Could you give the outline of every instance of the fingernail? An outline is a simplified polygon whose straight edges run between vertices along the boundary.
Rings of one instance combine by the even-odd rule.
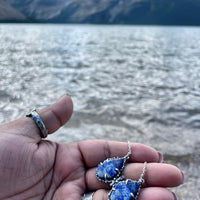
[[[172,192],[173,196],[174,196],[174,200],[177,200],[177,198],[174,192]]]
[[[158,153],[159,159],[159,163],[163,163],[163,156],[159,151]]]
[[[182,184],[184,184],[185,180],[184,174],[182,170],[181,172],[182,176]]]

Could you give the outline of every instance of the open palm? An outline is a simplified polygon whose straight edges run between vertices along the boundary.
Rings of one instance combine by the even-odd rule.
[[[80,200],[85,192],[90,191],[94,191],[93,200],[104,200],[108,199],[107,195],[110,187],[106,184],[97,180],[95,172],[98,163],[109,157],[119,156],[123,156],[128,152],[128,147],[127,143],[115,142],[98,140],[92,141],[85,141],[77,143],[64,144],[60,144],[46,140],[41,139],[39,130],[31,118],[22,118],[1,126],[0,129],[0,200],[23,200],[27,199],[34,200]],[[159,163],[162,155],[150,147],[140,144],[131,144],[132,154],[126,167],[123,172],[125,177],[136,180],[138,179],[142,171],[144,161],[148,161],[147,170],[144,178],[145,183],[138,200],[171,200],[175,199],[174,195],[164,187],[172,187],[177,186],[183,182],[183,173],[177,168],[171,165]],[[54,132],[69,120],[72,113],[73,107],[71,99],[66,95],[51,106],[39,111],[40,115],[49,131],[50,134]]]

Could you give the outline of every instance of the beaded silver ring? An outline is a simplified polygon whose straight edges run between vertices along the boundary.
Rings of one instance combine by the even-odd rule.
[[[34,110],[33,110],[25,116],[28,117],[29,117],[33,119],[40,131],[40,134],[41,138],[46,138],[48,134],[48,130],[45,125],[43,121],[40,117],[35,108]]]

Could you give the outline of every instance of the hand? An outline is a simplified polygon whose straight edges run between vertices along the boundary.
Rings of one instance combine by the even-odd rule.
[[[128,143],[102,141],[98,140],[94,141],[85,141],[77,143],[65,144],[60,144],[46,140],[41,140],[39,129],[31,118],[22,118],[0,127],[0,200],[38,200],[42,199],[47,200],[81,200],[83,194],[87,191],[92,190],[96,191],[93,196],[93,200],[107,200],[108,184],[96,180],[95,169],[98,163],[109,157],[120,156],[124,156],[128,150]],[[124,174],[125,178],[138,179],[142,170],[144,161],[148,162],[146,173],[144,178],[145,182],[144,187],[140,192],[139,200],[174,200],[173,194],[164,187],[175,187],[183,182],[183,176],[181,171],[177,168],[171,165],[158,163],[160,159],[160,154],[155,150],[150,147],[140,144],[131,144],[132,152],[129,161],[124,170]],[[54,132],[68,121],[72,113],[73,107],[71,99],[66,95],[51,106],[42,110],[38,111],[40,116],[43,120],[50,134]]]

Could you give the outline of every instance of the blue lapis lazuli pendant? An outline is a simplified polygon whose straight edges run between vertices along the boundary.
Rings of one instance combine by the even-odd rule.
[[[137,199],[141,185],[141,183],[139,182],[127,179],[126,181],[121,181],[115,184],[112,188],[109,194],[109,200],[133,200]]]
[[[115,180],[119,178],[124,168],[126,162],[129,158],[130,153],[131,155],[131,150],[130,145],[129,143],[129,151],[126,156],[119,158],[120,157],[113,158],[109,158],[102,163],[99,164],[96,171],[96,175],[98,180],[108,183],[112,183],[116,181]]]
[[[106,160],[102,163],[100,163],[96,171],[96,174],[98,179],[107,183],[107,182],[111,182],[115,179],[119,177],[124,167],[126,160],[122,158],[111,158]]]

